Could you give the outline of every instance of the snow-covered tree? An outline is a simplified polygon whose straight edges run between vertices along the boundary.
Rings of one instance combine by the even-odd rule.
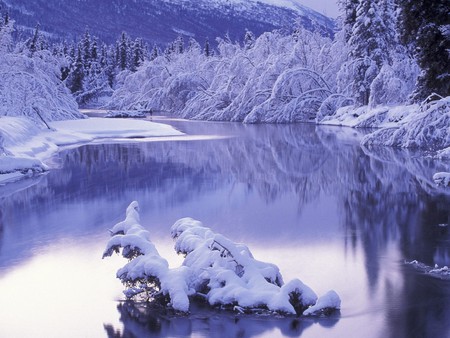
[[[368,105],[373,106],[381,104],[398,104],[406,101],[413,88],[414,78],[417,74],[417,65],[406,49],[399,44],[399,38],[397,32],[397,17],[394,0],[379,0],[373,1],[361,0],[356,3],[352,1],[343,1],[341,6],[346,11],[341,19],[342,25],[341,31],[337,36],[337,40],[345,40],[348,36],[348,44],[343,46],[348,52],[349,58],[343,64],[338,74],[338,91],[347,96],[353,98],[358,106]],[[353,27],[349,26],[353,21]]]
[[[207,57],[200,48],[187,48],[182,54],[174,52],[173,44],[167,49],[165,55],[145,64],[141,69],[125,78],[123,85],[114,92],[111,106],[122,109],[139,108],[150,108],[168,111],[187,118],[192,118],[254,122],[286,122],[315,120],[315,115],[321,104],[335,89],[335,75],[340,65],[336,64],[330,40],[318,34],[300,29],[293,35],[284,35],[276,32],[264,34],[252,42],[252,48],[243,47],[226,39],[218,39],[218,54]],[[199,45],[191,41],[188,45]]]
[[[25,46],[19,43],[15,46],[12,36],[14,22],[10,20],[0,31],[0,115],[9,116],[24,116],[30,118],[38,125],[42,125],[48,121],[81,117],[76,103],[61,80],[61,69],[64,62],[48,50],[36,47],[33,53]],[[38,29],[32,39],[39,41]]]
[[[399,24],[403,43],[410,48],[416,56],[421,70],[420,76],[418,77],[416,89],[412,96],[413,101],[422,101],[433,93],[436,93],[442,96],[450,96],[450,30],[449,7],[448,1],[444,0],[437,0],[432,2],[423,0],[397,0],[400,11],[400,20]]]

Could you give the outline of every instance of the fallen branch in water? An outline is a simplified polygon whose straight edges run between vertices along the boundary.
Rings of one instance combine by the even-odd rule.
[[[340,297],[332,290],[318,300],[315,293],[298,279],[294,279],[285,284],[278,267],[273,264],[259,261],[255,259],[247,246],[235,243],[222,235],[215,233],[200,222],[191,218],[180,219],[171,228],[171,235],[175,242],[175,250],[186,257],[181,267],[170,269],[167,260],[160,256],[150,238],[150,233],[139,224],[138,202],[134,201],[128,206],[125,220],[115,225],[110,231],[112,236],[107,245],[103,257],[111,256],[114,252],[119,253],[130,261],[117,272],[117,276],[127,288],[124,293],[128,299],[142,299],[160,304],[180,312],[188,312],[191,297],[196,297],[208,302],[212,306],[233,310],[239,313],[253,313],[261,310],[285,315],[328,315],[340,308]]]

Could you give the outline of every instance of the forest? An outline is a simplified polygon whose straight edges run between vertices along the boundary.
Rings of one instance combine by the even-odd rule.
[[[341,0],[341,12],[334,38],[323,36],[320,31],[308,30],[297,24],[289,33],[274,31],[255,36],[251,31],[242,32],[242,41],[232,41],[226,36],[200,44],[194,39],[180,37],[165,47],[145,42],[140,37],[132,38],[124,31],[114,44],[106,44],[88,30],[76,41],[51,41],[44,36],[37,25],[33,35],[25,39],[16,38],[14,31],[14,20],[4,13],[0,22],[0,52],[2,80],[0,84],[1,109],[0,115],[27,116],[36,121],[79,117],[77,107],[101,107],[124,110],[150,110],[191,119],[238,121],[246,123],[276,123],[309,122],[371,127],[380,127],[393,124],[408,131],[417,130],[407,137],[393,134],[393,130],[384,133],[378,143],[399,146],[414,146],[430,150],[441,150],[449,146],[448,123],[449,69],[450,30],[448,6],[444,0],[435,1],[432,7],[425,1],[377,0]],[[423,130],[432,123],[443,131],[444,144],[436,145],[436,140]],[[344,121],[353,116],[358,118],[358,123]],[[424,138],[422,142],[410,142],[411,138]],[[404,107],[402,114],[391,108]],[[413,113],[422,117],[411,119]]]

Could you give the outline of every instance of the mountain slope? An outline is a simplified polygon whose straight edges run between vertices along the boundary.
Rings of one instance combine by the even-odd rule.
[[[292,29],[296,22],[309,29],[320,30],[323,34],[332,35],[334,21],[304,6],[294,0],[283,0],[279,1],[269,0],[190,0],[35,0],[0,0],[0,7],[7,9],[18,26],[24,29],[33,29],[39,21],[41,30],[48,32],[55,38],[64,38],[71,39],[82,34],[87,27],[91,32],[107,42],[113,42],[124,30],[133,37],[142,37],[149,42],[164,44],[174,40],[178,35],[191,36],[201,42],[208,38],[210,40],[227,35],[233,40],[241,40],[247,28],[257,35],[275,29]],[[273,3],[280,4],[275,7]]]

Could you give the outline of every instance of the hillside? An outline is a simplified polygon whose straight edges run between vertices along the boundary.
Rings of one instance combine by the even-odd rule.
[[[237,0],[199,0],[195,1],[177,0],[136,0],[132,1],[116,0],[0,0],[0,8],[7,9],[19,28],[26,31],[33,29],[39,23],[42,31],[49,33],[55,39],[65,38],[70,40],[82,34],[86,28],[106,42],[114,42],[123,30],[134,37],[143,37],[146,41],[164,44],[172,41],[178,36],[193,37],[202,42],[208,38],[211,42],[217,37],[229,36],[233,40],[241,40],[246,29],[250,30],[256,35],[276,29],[292,29],[296,22],[311,30],[319,30],[327,35],[333,34],[334,21],[292,0],[275,1]]]

